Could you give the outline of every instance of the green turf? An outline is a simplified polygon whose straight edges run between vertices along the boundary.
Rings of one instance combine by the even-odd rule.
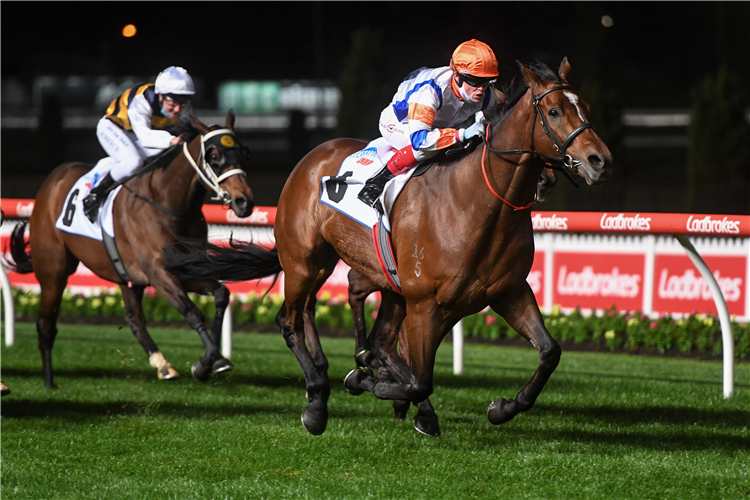
[[[323,436],[310,436],[299,421],[306,402],[301,370],[279,334],[235,334],[234,374],[202,385],[189,377],[189,367],[202,352],[198,335],[186,330],[152,329],[153,338],[184,378],[161,383],[127,327],[61,325],[54,352],[57,390],[44,390],[34,326],[21,322],[14,347],[2,347],[2,377],[13,393],[1,400],[2,499],[119,499],[328,498],[341,499],[584,498],[725,499],[750,497],[750,365],[736,365],[736,397],[722,399],[722,362],[610,354],[564,352],[561,363],[533,409],[499,428],[491,425],[484,414],[490,400],[513,395],[531,376],[539,359],[535,349],[466,344],[465,374],[453,376],[450,343],[441,347],[436,368],[436,386],[432,401],[441,420],[443,435],[433,439],[413,430],[414,407],[406,421],[394,421],[389,403],[366,394],[356,397],[346,394],[341,381],[353,364],[353,340],[324,338],[332,382],[329,425]]]

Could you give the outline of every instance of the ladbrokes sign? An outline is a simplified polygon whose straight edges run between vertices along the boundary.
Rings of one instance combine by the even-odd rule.
[[[556,252],[554,256],[554,281],[553,299],[555,304],[571,308],[575,307],[599,309],[606,309],[617,303],[618,309],[638,310],[642,308],[643,294],[644,255],[636,254],[624,254],[573,252]]]
[[[713,297],[708,285],[687,256],[677,255],[658,255],[655,257],[653,307],[654,312],[678,312],[685,313],[702,312],[717,312]],[[723,294],[730,314],[740,316],[745,316],[747,259],[740,256],[704,256],[703,259],[711,270]]]

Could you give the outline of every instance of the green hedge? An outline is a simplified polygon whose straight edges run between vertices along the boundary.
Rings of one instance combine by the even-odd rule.
[[[718,355],[722,353],[722,341],[719,318],[711,315],[692,315],[678,320],[668,316],[652,319],[640,313],[620,313],[613,308],[587,317],[577,310],[565,315],[556,307],[544,317],[547,329],[556,340],[583,344],[604,345],[610,350],[652,348],[664,353],[674,348],[685,354],[697,352]],[[66,319],[81,317],[95,318],[120,317],[125,315],[123,302],[118,290],[114,292],[104,291],[101,295],[86,297],[65,292],[61,306],[61,318]],[[262,296],[251,293],[243,300],[232,297],[232,312],[235,325],[274,325],[276,314],[283,300],[280,296]],[[488,309],[477,314],[464,318],[464,331],[467,336],[493,340],[518,337],[518,333],[511,329],[502,317]],[[354,325],[350,307],[344,296],[333,297],[324,293],[317,306],[316,319],[317,327],[327,327],[334,330],[353,330]],[[183,322],[183,316],[159,294],[147,293],[142,302],[147,321]],[[35,318],[39,312],[39,297],[37,293],[13,290],[16,318]],[[732,320],[736,356],[741,359],[750,356],[750,326]],[[191,298],[207,318],[213,318],[215,311],[213,298],[191,294]],[[378,303],[367,301],[365,307],[367,327],[371,328],[377,314]]]

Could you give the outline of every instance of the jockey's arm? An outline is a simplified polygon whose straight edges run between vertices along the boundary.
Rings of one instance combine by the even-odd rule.
[[[412,149],[426,152],[444,149],[460,141],[459,132],[454,128],[433,128],[436,114],[440,104],[439,96],[431,86],[423,86],[419,91],[414,93],[409,99],[407,116]]]
[[[163,149],[170,147],[170,141],[175,137],[168,132],[163,130],[152,130],[151,123],[152,109],[143,95],[137,95],[132,101],[128,109],[128,117],[134,132],[138,138],[140,145],[146,148]]]

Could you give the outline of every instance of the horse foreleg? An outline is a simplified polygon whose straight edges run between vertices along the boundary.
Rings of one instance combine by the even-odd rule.
[[[402,357],[397,353],[397,346],[405,315],[405,311],[399,300],[384,291],[378,318],[381,323],[376,322],[376,326],[371,334],[370,344],[374,354],[381,362],[391,376],[373,377],[368,371],[360,369],[350,371],[345,380],[345,386],[350,393],[357,394],[365,390],[370,391],[376,398],[394,400],[394,417],[405,418],[409,400],[419,408],[415,419],[415,428],[421,433],[432,436],[441,434],[438,419],[428,398],[432,391],[432,368],[438,343],[429,336],[425,338],[407,339],[406,332],[408,328],[415,328],[415,332],[425,332],[420,323],[406,316],[407,322],[401,343]],[[419,373],[409,367],[418,359]],[[409,362],[404,361],[403,356],[408,356]],[[423,360],[418,354],[427,355]]]
[[[157,375],[159,380],[172,380],[180,377],[180,375],[165,358],[158,348],[148,332],[146,328],[146,322],[142,307],[142,300],[145,287],[136,285],[131,288],[125,285],[120,285],[126,313],[125,319],[132,332],[143,348],[148,356],[150,365],[157,370]]]
[[[199,293],[205,295],[210,293],[214,298],[215,310],[215,314],[211,329],[211,336],[215,345],[220,349],[221,347],[223,320],[230,301],[230,293],[227,287],[218,281],[214,282],[210,281],[208,282],[190,282],[186,284],[186,291]]]
[[[206,355],[198,359],[191,369],[191,373],[196,380],[206,382],[211,374],[232,369],[233,365],[225,358],[221,354],[217,345],[205,325],[205,319],[201,311],[195,306],[178,280],[164,270],[159,268],[151,280],[153,285],[166,299],[172,305],[184,316],[187,322],[199,335],[206,351]]]
[[[515,399],[511,400],[501,398],[492,402],[487,411],[488,418],[493,425],[501,424],[510,420],[519,413],[531,409],[549,378],[559,364],[561,349],[545,328],[542,316],[531,288],[524,282],[524,288],[514,297],[505,297],[491,306],[497,313],[504,317],[511,327],[530,342],[539,352],[539,365],[531,379],[517,394]]]

